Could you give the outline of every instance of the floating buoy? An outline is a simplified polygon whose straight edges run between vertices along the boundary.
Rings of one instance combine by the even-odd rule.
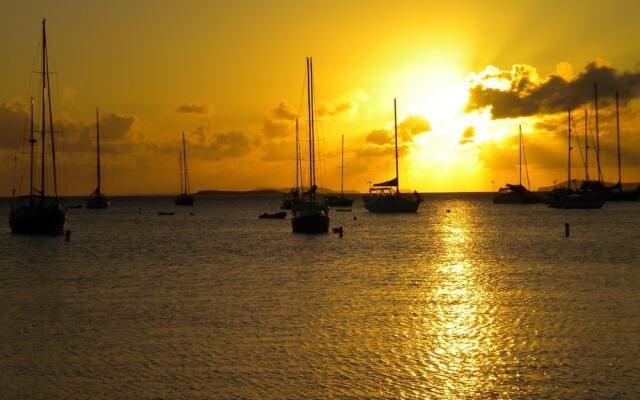
[[[452,211],[449,209],[447,209],[446,212],[449,213]]]
[[[353,220],[357,220],[357,217],[355,216],[353,216]]]

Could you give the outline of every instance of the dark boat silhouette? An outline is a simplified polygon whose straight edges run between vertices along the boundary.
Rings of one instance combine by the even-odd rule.
[[[280,212],[272,213],[264,213],[259,216],[259,219],[282,219],[286,218],[287,213],[284,211]]]
[[[395,143],[395,157],[396,177],[388,181],[374,184],[369,190],[369,195],[364,197],[364,206],[369,212],[376,213],[416,213],[422,201],[420,196],[416,191],[412,194],[401,194],[399,187],[398,150],[397,117],[396,100],[394,97],[394,121]]]
[[[619,111],[619,103],[618,92],[615,93],[616,115],[617,156],[618,181],[614,184],[607,187],[602,180],[602,174],[599,162],[599,145],[596,146],[598,165],[598,181],[592,181],[588,179],[588,156],[585,162],[585,167],[587,176],[581,187],[582,190],[593,192],[607,201],[612,201],[616,202],[623,201],[637,201],[640,197],[640,187],[637,187],[633,190],[624,190],[623,187],[621,171],[621,155],[620,134]],[[598,103],[597,84],[594,85],[595,99],[596,121],[596,138],[599,138],[598,119]],[[586,124],[585,126],[585,143],[587,140]],[[586,118],[586,110],[585,112],[585,120]]]
[[[12,232],[16,234],[37,235],[55,235],[63,233],[66,219],[66,213],[61,206],[58,199],[55,142],[55,131],[53,127],[53,113],[51,107],[50,84],[46,32],[46,20],[42,20],[42,61],[40,74],[41,78],[41,109],[42,113],[40,129],[41,137],[41,153],[40,190],[36,190],[34,186],[34,148],[36,141],[34,134],[33,97],[31,99],[30,150],[30,164],[29,195],[16,198],[11,208],[9,222]],[[49,122],[51,165],[51,172],[53,179],[53,195],[47,195],[46,176],[46,153],[45,136],[47,132],[47,115]]]
[[[571,110],[568,110],[568,172],[567,189],[556,189],[552,191],[549,207],[563,209],[601,209],[605,203],[605,201],[602,197],[591,191],[587,190],[575,190],[571,186],[571,152],[572,148],[571,143]]]
[[[355,199],[345,197],[344,194],[344,135],[342,135],[341,158],[341,190],[339,196],[335,195],[330,195],[326,197],[325,201],[325,205],[332,207],[351,207]]]
[[[100,151],[100,141],[99,118],[99,112],[96,107],[96,132],[97,154],[97,186],[93,193],[86,201],[86,209],[107,209],[110,205],[109,199],[102,194],[101,189],[101,174]]]
[[[193,206],[194,202],[193,196],[190,192],[186,147],[186,142],[184,132],[182,134],[182,151],[180,154],[179,165],[180,163],[180,185],[181,183],[180,193],[174,200],[175,205],[182,206]]]
[[[299,127],[298,120],[296,117],[295,130],[296,160],[295,186],[291,189],[289,193],[285,194],[283,201],[279,209],[288,210],[292,210],[295,205],[301,201],[300,193],[302,184],[301,183],[300,169],[301,167],[300,163],[301,161],[300,155],[299,136]]]
[[[307,56],[306,63],[307,90],[308,125],[309,143],[309,191],[303,192],[301,200],[294,204],[292,210],[293,214],[292,223],[292,232],[309,234],[328,233],[329,229],[330,218],[328,214],[329,210],[327,206],[318,202],[317,193],[315,159],[315,130],[314,109],[313,70],[312,59]]]
[[[524,151],[524,145],[522,135],[522,130],[520,125],[519,130],[519,184],[507,184],[496,193],[493,200],[493,204],[532,204],[539,203],[541,200],[539,196],[531,191],[522,184],[522,162]],[[526,153],[524,158],[525,162],[525,170],[529,188],[530,187],[527,162],[526,161]]]

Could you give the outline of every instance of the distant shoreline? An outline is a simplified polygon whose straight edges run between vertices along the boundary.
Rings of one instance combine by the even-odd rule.
[[[281,196],[289,192],[275,189],[265,189],[263,190],[234,191],[220,190],[202,190],[194,193],[195,196],[204,198],[209,197],[236,196],[275,196]],[[458,195],[463,196],[479,196],[492,195],[496,192],[486,191],[480,192],[419,192],[419,194],[429,197],[432,196],[454,196]],[[175,193],[152,193],[148,194],[122,194],[106,195],[110,198],[141,198],[145,197],[150,198],[154,197],[161,198],[170,198],[175,197]],[[60,196],[60,200],[65,200],[70,199],[82,201],[88,197],[87,195],[71,195],[67,196]],[[368,194],[365,192],[345,192],[345,196],[362,196]],[[11,200],[12,196],[0,196],[0,200]],[[335,194],[340,192],[319,193],[320,196]]]

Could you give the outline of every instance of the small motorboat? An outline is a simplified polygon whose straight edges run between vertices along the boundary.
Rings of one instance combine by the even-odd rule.
[[[175,212],[158,212],[157,214],[160,216],[168,216],[175,215]]]
[[[81,204],[77,204],[73,205],[69,205],[64,207],[64,209],[79,209],[83,208],[83,205]]]
[[[286,218],[287,213],[284,211],[280,212],[272,213],[264,213],[259,216],[259,219],[282,219]]]

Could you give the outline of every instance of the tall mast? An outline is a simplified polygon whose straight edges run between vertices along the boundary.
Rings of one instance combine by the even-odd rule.
[[[571,149],[572,151],[571,142],[571,111],[569,108],[568,113],[568,190],[571,191],[571,173],[570,169],[571,163]]]
[[[341,197],[344,197],[344,135],[342,135],[342,141],[341,160]]]
[[[99,111],[97,107],[96,110],[96,129],[97,151],[97,187],[96,194],[99,196],[101,193],[101,179],[100,156],[100,142],[99,119]]]
[[[312,92],[311,64],[310,66],[311,60],[308,56],[306,60],[307,72],[307,88],[308,124],[309,156],[309,185],[310,191],[313,187],[313,137],[313,123],[312,100],[311,90]],[[313,192],[311,195],[313,196]]]
[[[309,60],[310,72],[310,83],[311,111],[311,121],[312,129],[311,136],[312,158],[312,170],[313,186],[316,187],[316,171],[315,160],[316,156],[315,151],[315,115],[314,111],[315,105],[314,86],[314,82],[312,58],[310,56]],[[314,194],[315,197],[315,191]]]
[[[622,191],[621,166],[621,160],[620,139],[620,135],[619,116],[618,93],[618,92],[615,93],[616,105],[616,116],[617,138],[617,145],[618,167],[618,182],[619,190]]]
[[[296,157],[296,177],[295,184],[296,192],[300,191],[299,190],[299,156],[300,158],[299,149],[299,127],[298,118],[296,118],[295,123],[295,135]]]
[[[50,81],[48,59],[48,52],[45,51],[46,79],[47,100],[51,142],[52,164],[53,179],[54,189],[54,193],[56,201],[58,200],[57,183],[56,154],[55,149],[55,141],[54,137],[55,133],[53,124],[53,120],[51,102],[51,95],[50,90],[51,86]],[[43,36],[43,40],[46,48],[46,36]]]
[[[184,169],[184,193],[186,196],[189,192],[190,188],[189,189],[188,168],[187,159],[186,146],[185,135],[183,131],[182,136],[183,151],[184,155],[183,157]]]
[[[396,179],[396,195],[399,196],[399,179],[398,156],[398,142],[397,119],[397,113],[396,98],[394,98],[394,122],[395,144],[395,157]]]
[[[30,103],[30,137],[29,141],[30,145],[30,193],[29,191],[30,200],[31,202],[34,192],[34,148],[36,141],[34,137],[34,100],[31,96]]]
[[[584,129],[585,151],[585,179],[588,183],[589,180],[588,169],[588,151],[590,147],[589,148],[588,141],[588,112],[586,108],[584,111]]]
[[[42,24],[42,57],[41,74],[42,86],[41,91],[42,108],[41,131],[42,150],[41,159],[41,195],[42,201],[44,201],[45,193],[45,153],[46,147],[45,143],[46,119],[45,97],[46,92],[45,65],[46,41],[45,24],[47,20],[43,19]]]
[[[522,132],[521,125],[519,125],[519,185],[522,186]]]
[[[183,169],[183,165],[182,152],[179,152],[179,160],[180,178],[180,193],[182,194],[184,191]]]
[[[598,181],[602,183],[602,175],[600,163],[600,158],[599,135],[599,131],[598,108],[598,96],[597,83],[594,83],[594,89],[595,107],[596,141],[596,156],[598,175]]]

